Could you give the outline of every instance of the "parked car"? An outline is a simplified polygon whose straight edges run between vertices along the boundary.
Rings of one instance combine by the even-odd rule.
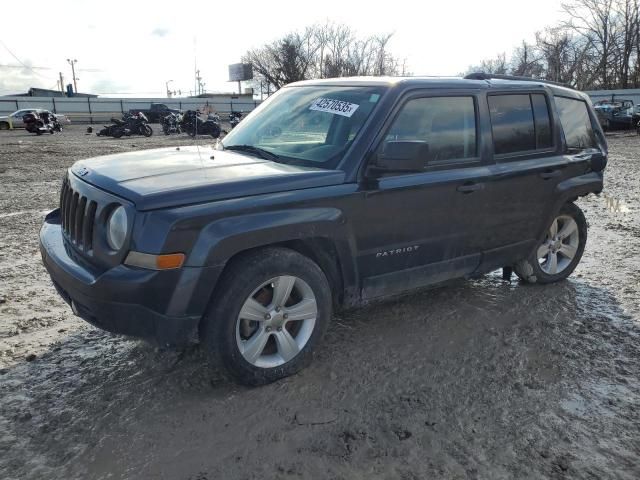
[[[47,215],[39,235],[43,261],[58,291],[79,317],[112,332],[154,339],[162,344],[181,344],[199,339],[213,361],[241,383],[259,385],[293,374],[308,364],[329,325],[334,309],[354,307],[374,300],[455,279],[512,267],[523,282],[543,284],[561,281],[571,274],[582,257],[587,237],[587,222],[575,199],[603,190],[603,174],[607,161],[607,144],[587,95],[548,82],[501,79],[478,73],[466,79],[340,79],[299,82],[281,89],[242,121],[215,148],[185,147],[131,152],[75,162],[63,178],[60,207]]]
[[[27,114],[32,113],[39,115],[46,112],[51,114],[48,110],[36,108],[19,109],[8,116],[0,116],[0,130],[4,130],[9,129],[11,125],[15,128],[24,128],[23,116]],[[55,114],[56,117],[59,123],[69,123],[68,119],[65,115],[59,114]]]
[[[171,113],[179,114],[181,110],[170,108],[164,104],[156,103],[151,103],[151,104],[149,109],[132,109],[128,112],[131,114],[143,113],[147,118],[149,122],[154,123],[160,123],[162,119]]]
[[[640,108],[634,104],[632,100],[617,100],[613,101],[603,100],[594,104],[594,108],[601,126],[604,130],[623,129],[634,129],[640,120]]]

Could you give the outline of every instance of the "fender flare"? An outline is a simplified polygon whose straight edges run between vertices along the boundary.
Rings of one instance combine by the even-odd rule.
[[[338,208],[298,208],[254,213],[222,218],[212,222],[202,229],[193,246],[184,266],[223,266],[234,256],[246,250],[298,240],[327,239],[335,249],[342,276],[345,297],[351,297],[356,288],[357,278],[356,246],[350,227],[343,214]]]
[[[573,201],[579,197],[585,196],[591,193],[599,194],[603,189],[603,172],[591,172],[586,174],[571,178],[563,181],[558,184],[555,189],[556,200],[553,205],[541,231],[538,236],[538,241],[542,241],[547,233],[547,227],[556,216],[564,204]]]

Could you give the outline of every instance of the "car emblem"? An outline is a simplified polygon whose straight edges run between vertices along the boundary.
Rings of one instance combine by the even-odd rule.
[[[76,175],[82,177],[86,176],[89,172],[89,169],[83,166],[76,170],[75,171]]]

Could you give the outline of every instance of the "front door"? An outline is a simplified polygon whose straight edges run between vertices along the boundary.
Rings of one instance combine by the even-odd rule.
[[[480,263],[481,247],[473,241],[478,215],[489,202],[486,184],[491,172],[482,161],[477,122],[477,99],[474,93],[456,93],[445,96],[412,96],[402,104],[377,146],[378,153],[384,149],[385,141],[420,141],[428,143],[423,172],[377,175],[370,173],[363,179],[361,197],[363,214],[353,220],[358,252],[358,265],[365,299],[391,294],[472,273]]]

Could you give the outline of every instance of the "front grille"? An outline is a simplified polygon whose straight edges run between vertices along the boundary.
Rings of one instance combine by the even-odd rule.
[[[62,226],[63,231],[69,240],[77,247],[88,253],[92,248],[93,232],[97,207],[97,202],[90,199],[73,190],[68,180],[65,179],[61,190],[60,203]]]

